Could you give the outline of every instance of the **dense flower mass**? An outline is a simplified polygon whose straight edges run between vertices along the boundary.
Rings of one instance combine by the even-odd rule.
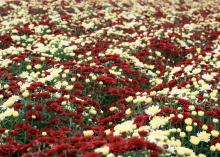
[[[100,157],[104,156],[109,157],[168,157],[172,156],[181,157],[215,157],[220,156],[220,37],[220,0],[214,0],[95,0],[38,0],[14,1],[0,0],[0,157]]]

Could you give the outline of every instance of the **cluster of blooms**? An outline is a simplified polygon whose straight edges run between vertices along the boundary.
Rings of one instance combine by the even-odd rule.
[[[26,157],[71,157],[75,156],[90,157],[104,156],[108,157],[139,156],[163,157],[168,156],[193,157],[220,156],[220,151],[220,39],[220,0],[202,0],[198,1],[190,0],[123,0],[119,1],[109,0],[45,0],[7,1],[1,0],[0,5],[0,157],[7,157],[17,156]]]

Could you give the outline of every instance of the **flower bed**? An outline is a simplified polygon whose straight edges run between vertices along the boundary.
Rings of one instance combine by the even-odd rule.
[[[31,0],[27,1],[0,1],[0,8],[0,148],[0,157],[71,157],[75,156],[90,157],[106,156],[111,157],[140,157],[144,156],[159,157],[181,156],[200,157],[216,157],[220,155],[220,105],[219,101],[220,79],[220,2],[216,0],[203,0],[199,1],[187,0],[148,1],[134,0],[115,1],[111,0],[91,0],[87,1],[73,0],[43,0],[39,2]]]

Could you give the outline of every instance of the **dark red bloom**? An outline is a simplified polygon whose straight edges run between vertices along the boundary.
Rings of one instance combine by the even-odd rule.
[[[88,153],[82,156],[83,157],[99,157],[98,153]]]
[[[73,83],[74,88],[83,88],[85,86],[80,82],[77,82]]]
[[[149,116],[145,115],[137,115],[134,120],[134,124],[135,124],[139,127],[143,125],[148,123],[150,120]]]

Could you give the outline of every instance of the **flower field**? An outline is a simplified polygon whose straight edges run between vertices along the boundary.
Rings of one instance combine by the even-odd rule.
[[[220,0],[74,0],[27,0],[15,1],[0,0],[0,157],[160,157],[220,157]]]

